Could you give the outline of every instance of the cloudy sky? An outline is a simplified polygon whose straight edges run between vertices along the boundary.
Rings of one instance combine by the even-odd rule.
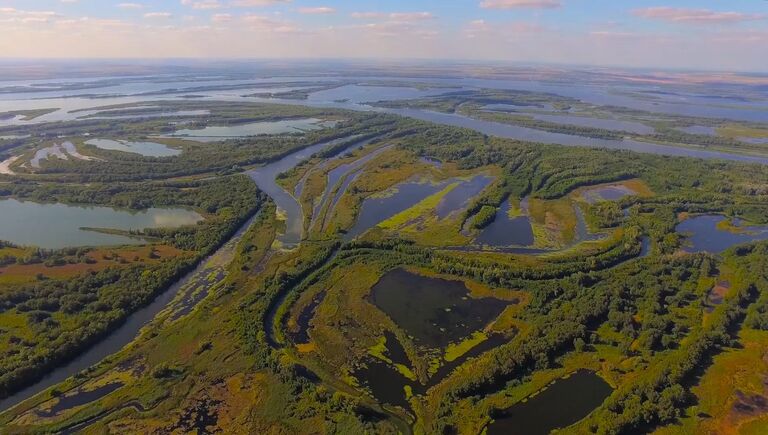
[[[0,58],[82,57],[95,58],[217,57],[224,58],[391,58],[480,59],[527,62],[768,71],[768,1],[762,0],[446,0],[27,0],[0,0]]]

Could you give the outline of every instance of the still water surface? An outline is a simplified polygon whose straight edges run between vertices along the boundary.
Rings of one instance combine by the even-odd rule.
[[[82,227],[128,230],[139,230],[147,228],[175,227],[195,224],[204,218],[194,211],[177,208],[152,208],[140,211],[130,211],[98,206],[74,206],[57,203],[38,203],[13,199],[0,200],[0,240],[6,240],[18,245],[38,247],[48,249],[57,249],[67,247],[117,245],[126,244],[142,244],[143,240],[122,236],[82,230]]]

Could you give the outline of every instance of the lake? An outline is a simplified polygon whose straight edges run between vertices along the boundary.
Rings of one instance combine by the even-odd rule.
[[[676,231],[686,235],[684,250],[688,252],[699,252],[720,253],[735,245],[768,239],[768,226],[749,226],[745,227],[737,226],[737,231],[730,231],[719,229],[717,225],[729,218],[721,215],[703,215],[690,217],[677,225]]]
[[[104,139],[90,139],[84,143],[101,149],[128,152],[150,157],[163,157],[176,156],[181,154],[181,150],[172,148],[166,145],[153,142]]]
[[[34,246],[46,249],[58,249],[67,247],[121,245],[126,244],[140,244],[145,243],[140,239],[91,231],[80,230],[83,227],[128,230],[138,230],[148,228],[175,227],[194,224],[204,219],[201,215],[193,211],[177,208],[152,208],[140,211],[121,210],[102,206],[75,206],[58,203],[38,203],[13,199],[0,200],[0,239],[24,246]]]
[[[474,298],[469,296],[469,290],[463,281],[421,276],[399,268],[386,273],[371,290],[370,301],[387,315],[400,327],[415,339],[418,344],[433,348],[441,348],[465,338],[484,327],[498,316],[512,302],[491,298]]]
[[[479,175],[467,180],[463,180],[454,188],[445,195],[438,204],[435,209],[436,214],[439,219],[443,219],[454,213],[463,209],[493,181],[493,177],[483,175]]]
[[[538,394],[497,413],[493,416],[494,420],[487,428],[487,435],[548,435],[552,430],[569,426],[583,419],[603,402],[613,391],[610,385],[595,373],[587,370],[580,370],[563,379],[559,379]]]
[[[497,212],[495,220],[483,229],[475,240],[475,244],[494,247],[523,246],[531,246],[534,242],[534,236],[531,224],[528,216],[509,217],[509,212],[511,207],[510,200],[506,199]],[[521,208],[527,208],[525,204],[526,200],[521,201]]]
[[[325,121],[314,118],[306,118],[304,119],[293,119],[273,121],[268,121],[229,125],[225,126],[210,126],[200,129],[184,129],[178,130],[170,137],[182,137],[201,142],[215,142],[230,139],[261,135],[271,135],[297,133],[303,133],[308,131],[319,130],[325,128],[331,128],[336,125],[336,121]]]
[[[406,182],[398,185],[394,188],[380,196],[375,196],[368,198],[364,201],[357,219],[352,228],[347,232],[345,239],[350,240],[362,234],[369,229],[397,214],[414,206],[427,197],[441,190],[445,187],[445,183],[439,184],[434,184],[427,182]]]

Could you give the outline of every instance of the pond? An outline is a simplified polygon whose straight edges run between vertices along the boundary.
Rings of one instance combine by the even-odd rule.
[[[194,211],[177,208],[152,208],[140,211],[121,210],[103,206],[74,206],[57,203],[44,204],[13,199],[0,200],[0,240],[5,240],[18,245],[39,247],[46,249],[58,249],[67,247],[136,244],[144,243],[141,239],[92,231],[86,231],[81,228],[90,228],[128,230],[138,230],[148,228],[175,227],[195,224],[204,218]]]
[[[299,344],[308,343],[310,339],[309,335],[310,323],[315,314],[317,308],[322,302],[327,292],[322,291],[313,297],[309,304],[302,308],[296,320],[297,326],[294,331],[288,330],[288,334],[293,342]]]
[[[479,175],[467,180],[463,181],[444,196],[438,204],[435,209],[436,214],[439,219],[444,219],[454,212],[459,211],[466,207],[473,198],[478,195],[493,181],[493,177],[483,175]]]
[[[507,342],[508,338],[501,334],[493,334],[485,341],[477,345],[460,357],[444,364],[431,376],[426,384],[422,384],[403,375],[393,364],[400,364],[406,367],[412,367],[406,351],[393,333],[387,331],[384,335],[386,339],[386,352],[385,356],[391,360],[392,364],[376,359],[367,360],[364,367],[355,371],[354,375],[362,384],[370,389],[375,398],[381,402],[408,408],[410,406],[406,398],[405,389],[409,387],[413,395],[424,395],[430,389],[446,378],[453,370],[467,361]]]
[[[688,218],[679,224],[676,228],[676,232],[687,235],[684,250],[688,252],[698,252],[721,253],[731,247],[739,244],[763,240],[768,240],[768,226],[741,226],[739,221],[734,221],[732,230],[718,228],[727,218],[721,215],[702,215]]]
[[[94,158],[80,154],[74,144],[70,142],[64,142],[60,144],[56,144],[38,150],[30,161],[31,166],[35,168],[40,168],[40,160],[47,160],[52,157],[53,157],[63,160],[67,160],[71,157],[79,160],[83,160],[87,161],[94,160]]]
[[[462,281],[421,276],[399,268],[386,273],[371,290],[370,301],[387,315],[420,344],[432,348],[441,348],[467,337],[473,332],[480,330],[499,315],[511,302],[490,298],[474,298],[469,296],[469,290]]]
[[[402,407],[409,410],[410,406],[406,398],[405,387],[413,384],[409,379],[385,362],[380,360],[371,358],[365,362],[366,366],[355,371],[354,376],[365,386],[369,388],[372,394],[379,402]]]
[[[427,197],[441,190],[445,187],[445,183],[438,184],[434,184],[427,182],[408,182],[400,184],[386,195],[367,198],[363,203],[358,217],[355,223],[345,236],[345,240],[350,240],[362,234],[369,229],[397,214],[414,206]]]
[[[531,246],[534,242],[534,236],[529,217],[524,215],[515,217],[509,217],[511,207],[510,200],[506,199],[497,212],[495,220],[483,229],[474,242],[480,245],[495,247],[518,246]],[[524,199],[521,203],[521,208],[526,209],[527,201]]]
[[[355,371],[355,377],[370,389],[375,398],[381,402],[408,408],[409,404],[406,399],[405,387],[410,386],[412,391],[416,391],[421,385],[409,379],[391,365],[378,359],[369,358],[365,363],[366,366]],[[392,364],[400,364],[406,367],[410,367],[410,362],[406,352],[394,333],[387,330],[384,334],[386,352],[385,356],[391,360]]]
[[[181,154],[181,150],[172,148],[168,146],[159,143],[142,141],[135,141],[104,139],[92,139],[85,142],[85,144],[94,146],[101,149],[128,152],[150,157],[163,157],[176,156]]]
[[[635,195],[637,193],[628,187],[620,184],[615,185],[601,186],[586,189],[582,191],[582,196],[587,203],[592,204],[603,201],[615,201],[627,196]]]
[[[182,137],[201,142],[213,142],[236,138],[261,135],[271,135],[295,133],[303,133],[308,131],[319,130],[325,128],[331,128],[336,125],[336,121],[325,121],[315,118],[307,118],[303,119],[293,119],[273,121],[268,121],[222,126],[210,126],[200,129],[182,129],[175,132],[171,137]]]
[[[74,394],[68,394],[59,398],[58,402],[49,409],[45,411],[38,410],[34,411],[37,416],[47,418],[55,416],[66,410],[85,405],[106,396],[111,393],[124,386],[123,382],[114,382],[97,387],[92,390],[86,391],[78,388]]]
[[[499,412],[493,416],[494,420],[487,428],[487,435],[546,435],[555,429],[567,427],[583,419],[603,402],[613,391],[610,385],[595,373],[585,370],[580,370],[566,378],[559,380],[536,395]]]

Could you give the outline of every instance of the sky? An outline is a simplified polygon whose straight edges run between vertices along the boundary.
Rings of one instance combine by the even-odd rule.
[[[768,72],[768,0],[633,0],[184,0],[0,0],[0,58],[325,58],[487,60],[512,62],[751,71]]]

